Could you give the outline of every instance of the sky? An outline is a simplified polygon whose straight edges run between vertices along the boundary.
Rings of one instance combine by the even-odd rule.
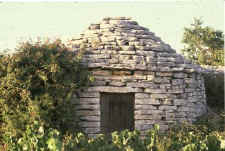
[[[194,17],[200,18],[201,17],[205,25],[224,31],[224,4],[223,0],[155,0],[141,1],[129,0],[125,1],[119,0],[109,1],[105,0],[97,1],[86,0],[80,1],[70,1],[72,0],[58,2],[54,1],[42,2],[44,1],[22,2],[17,2],[14,0],[14,2],[8,2],[4,1],[0,3],[0,50],[9,49],[13,50],[19,43],[31,39],[36,40],[37,37],[46,38],[60,38],[63,40],[69,40],[83,32],[90,24],[99,22],[103,17],[118,16],[123,16],[132,17],[132,19],[137,21],[140,25],[148,28],[158,36],[165,42],[171,45],[171,47],[178,51],[183,48],[183,44],[181,42],[184,30],[184,27],[190,27]]]

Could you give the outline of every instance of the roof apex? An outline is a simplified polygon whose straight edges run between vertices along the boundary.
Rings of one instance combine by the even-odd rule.
[[[133,18],[131,17],[127,17],[123,16],[119,17],[121,16],[118,16],[114,17],[104,17],[103,20],[131,20]]]

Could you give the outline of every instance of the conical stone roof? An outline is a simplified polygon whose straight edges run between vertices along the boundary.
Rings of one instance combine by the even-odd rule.
[[[163,42],[163,41],[147,28],[141,26],[135,21],[130,18],[126,17],[108,17],[103,19],[100,23],[92,24],[79,37],[72,40],[74,50],[78,51],[85,48],[84,63],[87,63],[89,68],[109,68],[133,70],[140,70],[163,71],[175,71],[196,72],[200,69],[196,66],[191,64],[191,62],[186,60],[167,44]]]

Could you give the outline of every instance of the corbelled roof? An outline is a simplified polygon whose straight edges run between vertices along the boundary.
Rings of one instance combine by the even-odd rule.
[[[176,71],[195,72],[199,70],[197,66],[191,64],[191,62],[186,60],[167,44],[163,42],[163,41],[147,28],[141,26],[135,21],[130,18],[126,17],[108,17],[103,19],[100,23],[92,24],[77,38],[73,38],[73,46],[74,50],[79,50],[85,47],[86,54],[84,57],[85,62],[87,63],[89,68],[113,68],[117,69],[140,70],[165,71]]]

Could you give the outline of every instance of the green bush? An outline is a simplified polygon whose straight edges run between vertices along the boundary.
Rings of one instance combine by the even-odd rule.
[[[108,139],[108,136],[100,134],[95,138],[89,138],[82,133],[78,133],[75,135],[63,135],[55,129],[45,129],[39,122],[35,122],[32,126],[27,126],[26,130],[20,138],[15,141],[12,137],[9,137],[7,143],[1,149],[5,151],[31,151],[29,150],[38,151],[103,151],[225,151],[225,132],[221,133],[217,132],[206,133],[207,130],[203,127],[200,126],[186,125],[179,126],[172,129],[166,133],[159,133],[159,128],[157,125],[152,129],[147,132],[145,137],[141,136],[139,131],[130,131],[126,130],[119,132],[114,132],[110,135],[112,139]]]
[[[64,144],[68,147],[70,143],[70,151],[74,150],[91,151],[225,151],[225,146],[223,146],[225,139],[222,134],[217,132],[207,133],[207,131],[204,127],[198,126],[188,125],[184,124],[186,125],[176,127],[172,129],[166,133],[159,133],[159,126],[155,125],[153,129],[150,129],[145,137],[141,136],[139,131],[131,131],[125,130],[121,132],[114,132],[110,135],[112,135],[112,140],[108,140],[106,136],[101,134],[97,136],[94,140],[93,138],[88,138],[80,132],[74,139],[70,139],[68,144]]]
[[[68,48],[63,45],[59,39],[58,41],[41,43],[42,42],[33,43],[25,43],[19,47],[15,53],[11,55],[5,55],[0,57],[0,142],[2,143],[7,142],[11,137],[10,141],[16,140],[22,137],[28,126],[32,126],[36,120],[46,129],[54,129],[58,131],[62,134],[71,133],[77,131],[78,127],[74,121],[75,116],[74,111],[74,106],[71,100],[75,91],[82,86],[86,86],[90,80],[89,72],[82,66],[78,55],[68,50]]]

